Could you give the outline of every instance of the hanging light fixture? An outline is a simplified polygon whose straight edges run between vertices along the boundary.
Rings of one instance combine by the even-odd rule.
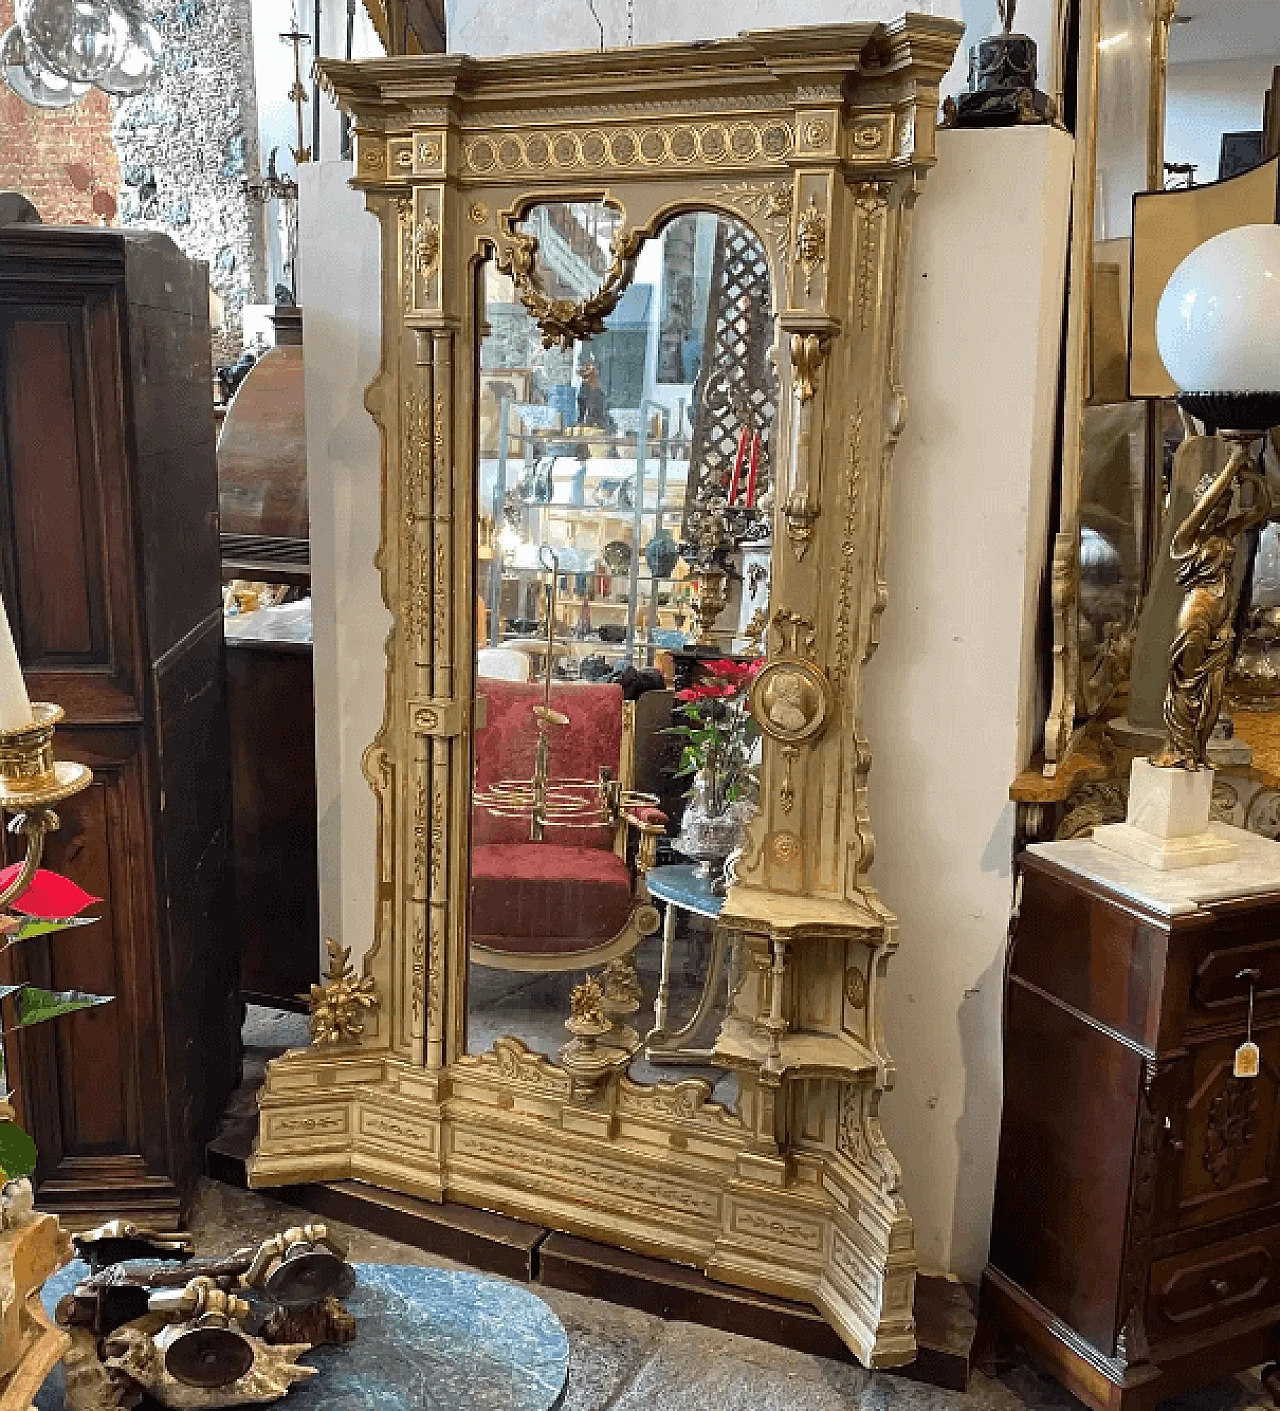
[[[163,41],[157,26],[142,14],[135,12],[128,15],[128,42],[113,66],[95,82],[97,86],[113,96],[122,97],[132,96],[145,90],[157,74],[163,53]]]
[[[46,108],[69,107],[94,85],[119,98],[142,92],[157,75],[164,48],[159,28],[130,0],[18,0],[15,25],[0,40],[0,73],[8,87],[27,103]]]
[[[8,87],[24,101],[33,106],[49,109],[65,108],[75,104],[88,90],[91,85],[84,83],[74,83],[58,74],[44,70],[30,54],[21,27],[15,23],[0,39],[0,73]]]

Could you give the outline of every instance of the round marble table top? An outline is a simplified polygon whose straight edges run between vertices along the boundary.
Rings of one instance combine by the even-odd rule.
[[[690,912],[709,918],[719,917],[726,898],[713,892],[711,880],[699,875],[697,865],[674,864],[651,868],[644,877],[651,897]]]
[[[468,1272],[420,1266],[356,1265],[357,1289],[346,1302],[358,1323],[357,1340],[343,1348],[318,1348],[300,1360],[319,1369],[319,1375],[296,1384],[279,1403],[283,1411],[437,1411],[553,1411],[562,1404],[568,1379],[568,1338],[560,1321],[539,1297],[515,1284]],[[88,1271],[77,1261],[47,1282],[42,1296],[49,1311]],[[36,1411],[63,1411],[61,1368],[50,1376],[36,1399]]]

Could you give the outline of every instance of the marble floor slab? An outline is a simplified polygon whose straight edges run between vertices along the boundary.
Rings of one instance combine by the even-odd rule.
[[[975,1374],[965,1395],[719,1331],[662,1319],[631,1309],[551,1289],[535,1290],[559,1317],[569,1336],[570,1368],[564,1411],[830,1411],[1080,1411],[1080,1404],[1051,1379],[1022,1364],[998,1379]],[[245,1245],[313,1217],[261,1194],[206,1181],[200,1186],[192,1224],[201,1251]],[[1246,1375],[1164,1403],[1161,1411],[1243,1411],[1255,1407],[1273,1410],[1255,1375]],[[350,1242],[352,1259],[360,1262],[457,1267],[428,1253],[337,1224],[334,1231]]]

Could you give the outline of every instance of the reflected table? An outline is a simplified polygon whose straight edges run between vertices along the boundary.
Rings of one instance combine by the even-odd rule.
[[[462,1271],[424,1267],[357,1264],[357,1288],[345,1302],[358,1321],[357,1340],[343,1348],[321,1347],[303,1355],[301,1362],[319,1368],[319,1375],[295,1384],[281,1404],[291,1411],[540,1411],[553,1411],[562,1405],[568,1380],[568,1339],[562,1324],[545,1302],[527,1290],[503,1280]],[[88,1270],[78,1260],[46,1283],[41,1299],[50,1311]],[[34,1411],[63,1411],[62,1368],[56,1368],[38,1395]]]
[[[678,911],[683,911],[713,920],[719,917],[725,898],[712,892],[712,879],[700,876],[697,865],[659,866],[646,872],[645,881],[651,898],[665,906],[660,980],[655,1007],[655,1026],[645,1040],[645,1055],[650,1062],[706,1063],[713,1060],[715,1034],[707,1023],[714,1011],[714,998],[721,985],[725,969],[727,934],[719,927],[714,928],[713,941],[703,986],[694,1014],[679,1030],[667,1031],[671,965]]]

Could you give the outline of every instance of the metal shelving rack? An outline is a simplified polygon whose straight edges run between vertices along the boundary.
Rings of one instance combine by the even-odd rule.
[[[670,432],[670,410],[658,402],[646,401],[639,407],[639,425],[635,436],[600,433],[589,438],[591,446],[628,452],[619,465],[634,456],[632,504],[616,513],[601,505],[523,501],[520,508],[527,516],[544,511],[562,519],[598,520],[602,517],[631,522],[632,546],[626,597],[626,639],[621,644],[584,638],[599,655],[621,655],[624,665],[635,661],[638,649],[650,666],[659,647],[651,635],[657,619],[661,583],[678,581],[642,571],[643,537],[646,520],[652,520],[652,539],[684,515],[684,489],[677,504],[667,503],[669,467],[675,452],[690,453],[692,437]],[[522,447],[521,465],[525,470],[537,463],[541,448],[570,439],[565,430],[540,429],[532,432],[511,429],[512,402],[505,397],[500,405],[497,471],[491,507],[495,526],[501,526],[510,479],[513,445]],[[540,567],[515,568],[504,564],[502,551],[495,546],[491,569],[488,598],[490,646],[502,646],[501,593],[503,580],[512,576],[543,575],[547,571]],[[637,628],[642,583],[649,583],[650,633],[640,634]],[[657,448],[657,491],[653,505],[645,504],[650,453]],[[649,436],[652,413],[659,416],[660,432],[656,438]],[[560,570],[563,578],[575,576],[579,570]],[[529,536],[531,542],[546,538],[540,531]],[[685,415],[683,402],[679,409],[679,425]]]

